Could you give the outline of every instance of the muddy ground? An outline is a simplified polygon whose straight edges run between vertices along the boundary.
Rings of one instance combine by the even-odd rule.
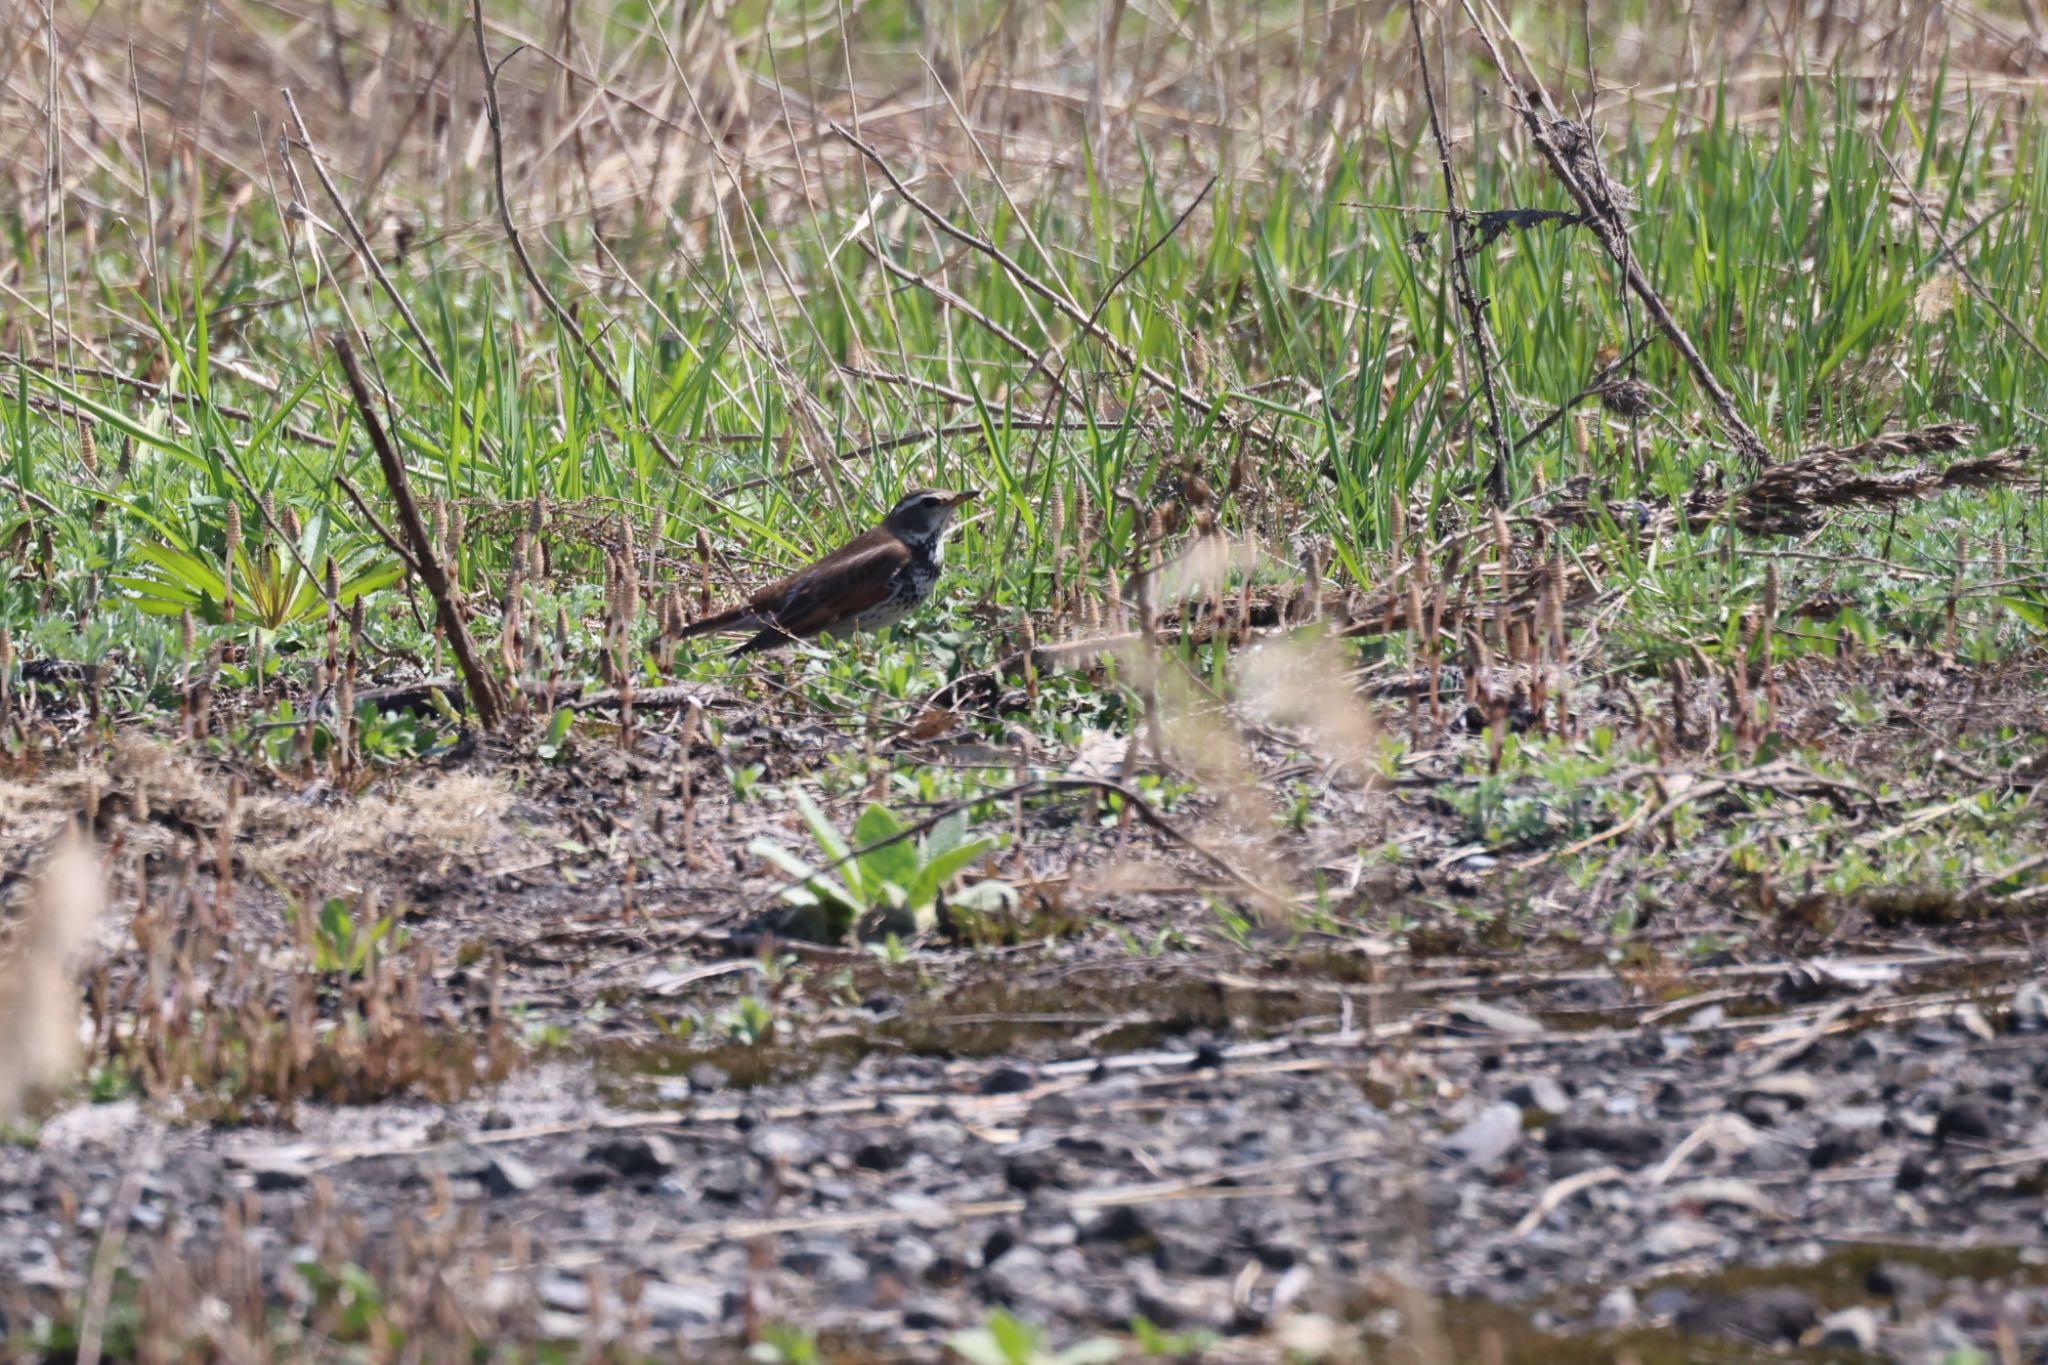
[[[772,786],[865,751],[876,772],[989,761],[986,738],[871,743],[739,693],[702,693],[718,742],[671,709],[642,709],[628,748],[601,707],[549,761],[538,726],[373,777],[345,796],[328,778],[144,727],[95,727],[59,688],[45,694],[40,747],[0,791],[5,894],[21,916],[47,844],[75,816],[89,821],[110,882],[85,976],[86,1071],[0,1142],[0,1338],[20,1357],[210,1358],[423,1352],[481,1339],[720,1358],[765,1340],[789,1358],[928,1359],[999,1311],[1042,1327],[1051,1346],[1105,1336],[1126,1356],[1455,1360],[2048,1359],[2048,975],[2031,876],[1991,895],[1829,896],[1742,872],[1740,828],[1773,802],[1864,798],[1879,824],[1985,781],[2031,802],[2044,741],[2038,664],[1969,675],[1934,660],[1888,661],[1785,680],[1777,725],[1799,746],[1758,758],[1673,849],[1651,828],[1602,843],[1599,865],[1544,857],[1563,843],[1475,849],[1446,803],[1489,740],[1450,725],[1373,783],[1314,767],[1311,817],[1279,835],[1231,827],[1199,789],[1159,804],[1163,828],[1113,816],[1099,791],[1046,795],[1013,808],[994,867],[1023,893],[1002,915],[890,945],[837,946],[789,938],[754,837],[806,846],[789,808],[757,792],[740,802],[726,769],[756,763]],[[361,973],[308,971],[311,909],[328,896],[393,916],[393,932]],[[1217,863],[1321,885],[1292,917],[1250,904]],[[1272,791],[1305,761],[1269,728],[1251,748]],[[1582,716],[1641,714],[1628,697],[1587,683]]]

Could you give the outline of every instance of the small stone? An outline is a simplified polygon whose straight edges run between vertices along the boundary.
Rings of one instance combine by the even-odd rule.
[[[1800,1073],[1789,1073],[1761,1078],[1744,1089],[1738,1101],[1738,1112],[1753,1123],[1765,1126],[1773,1126],[1792,1113],[1807,1108],[1817,1096],[1818,1087],[1810,1076]]]
[[[896,1170],[903,1166],[913,1149],[905,1139],[892,1137],[868,1142],[859,1147],[853,1154],[853,1162],[858,1168],[879,1172],[888,1172]]]
[[[1676,1322],[1680,1330],[1694,1335],[1722,1337],[1753,1344],[1775,1345],[1796,1343],[1819,1319],[1818,1304],[1811,1294],[1794,1288],[1770,1287],[1699,1300],[1680,1311]]]
[[[1654,1128],[1636,1124],[1589,1122],[1559,1122],[1549,1127],[1545,1139],[1545,1148],[1553,1153],[1592,1152],[1611,1157],[1621,1164],[1636,1166],[1645,1164],[1661,1152],[1664,1146],[1663,1136]]]
[[[1527,1111],[1550,1115],[1558,1115],[1569,1111],[1570,1100],[1561,1085],[1550,1076],[1536,1075],[1518,1081],[1504,1092],[1505,1099]]]
[[[1894,1188],[1903,1192],[1915,1191],[1925,1186],[1929,1178],[1929,1172],[1925,1164],[1916,1157],[1909,1155],[1901,1158],[1894,1179]]]
[[[1939,1112],[1934,1129],[1934,1139],[1938,1147],[1952,1138],[1989,1142],[1997,1137],[2000,1125],[1998,1112],[1989,1099],[1980,1095],[1965,1095],[1953,1100]]]
[[[1131,1205],[1118,1205],[1107,1210],[1099,1217],[1079,1230],[1080,1239],[1089,1242],[1104,1242],[1126,1245],[1143,1242],[1151,1238],[1153,1230],[1145,1215],[1138,1207]]]
[[[1995,1040],[1996,1032],[1978,1007],[1974,1004],[1966,1003],[1957,1007],[1951,1016],[1952,1022],[1966,1034],[1986,1042]]]
[[[540,1176],[534,1169],[509,1153],[495,1153],[477,1175],[492,1196],[502,1197],[528,1193],[540,1184]]]
[[[1722,1241],[1723,1235],[1716,1227],[1702,1220],[1691,1218],[1675,1218],[1655,1225],[1643,1239],[1643,1250],[1649,1258],[1663,1260],[1673,1259],[1717,1245]]]
[[[676,1166],[674,1147],[667,1138],[657,1134],[621,1136],[594,1144],[586,1151],[586,1159],[609,1167],[628,1178],[653,1178],[666,1173]]]
[[[1004,1066],[996,1069],[983,1078],[977,1088],[978,1093],[984,1095],[998,1095],[1022,1093],[1034,1088],[1036,1081],[1032,1073],[1025,1069],[1013,1066]]]
[[[1876,1314],[1867,1306],[1858,1305],[1832,1313],[1822,1320],[1812,1334],[1812,1344],[1824,1350],[1852,1350],[1866,1354],[1875,1353],[1879,1343],[1881,1326]]]
[[[709,1093],[725,1089],[729,1084],[729,1076],[722,1069],[708,1062],[699,1062],[688,1070],[687,1077],[691,1091],[698,1093]]]
[[[1063,1188],[1069,1183],[1062,1163],[1052,1152],[1041,1150],[1012,1155],[1004,1162],[1004,1173],[1007,1184],[1018,1192],[1028,1194],[1044,1187]]]
[[[2011,999],[2008,1014],[2009,1026],[2013,1031],[2023,1033],[2048,1033],[2048,988],[2040,981],[2030,981],[2021,985]]]
[[[938,1260],[938,1254],[928,1242],[921,1238],[905,1235],[899,1237],[891,1244],[888,1255],[890,1263],[907,1278],[913,1280],[921,1278]]]
[[[1453,1159],[1483,1168],[1493,1165],[1520,1141],[1522,1112],[1515,1104],[1502,1102],[1487,1106],[1480,1114],[1440,1142],[1440,1150]]]
[[[1811,1166],[1821,1168],[1841,1164],[1874,1149],[1880,1140],[1886,1119],[1885,1111],[1875,1106],[1850,1106],[1833,1111],[1823,1123],[1815,1144],[1807,1156]]]
[[[1696,1297],[1693,1292],[1681,1286],[1669,1285],[1648,1290],[1641,1303],[1643,1313],[1652,1320],[1669,1320],[1686,1311],[1695,1303]]]
[[[1020,1245],[1008,1250],[992,1264],[985,1267],[981,1278],[992,1296],[1012,1306],[1022,1305],[1043,1297],[1052,1284],[1052,1276],[1044,1253],[1030,1246]]]
[[[618,1173],[608,1166],[594,1163],[587,1163],[557,1177],[557,1181],[579,1194],[592,1194],[609,1186],[618,1178]]]
[[[1917,1023],[1910,1033],[1909,1038],[1913,1045],[1921,1050],[1932,1051],[1941,1050],[1957,1046],[1965,1041],[1965,1036],[1945,1021],[1928,1019]]]
[[[1631,1325],[1636,1321],[1639,1309],[1634,1291],[1627,1286],[1619,1286],[1604,1294],[1597,1305],[1593,1317],[1594,1325],[1604,1330],[1613,1330]]]
[[[275,1192],[300,1188],[308,1184],[308,1174],[303,1168],[283,1165],[259,1166],[254,1172],[254,1182],[256,1190],[264,1192]]]
[[[1877,1262],[1866,1275],[1864,1285],[1866,1291],[1893,1301],[1902,1316],[1914,1314],[1941,1293],[1943,1286],[1941,1278],[1918,1264],[1906,1261],[1889,1260]]]
[[[1488,1032],[1511,1036],[1528,1036],[1542,1033],[1544,1028],[1540,1021],[1524,1013],[1474,1000],[1454,1002],[1447,1006],[1447,1013],[1451,1018],[1464,1024],[1467,1032]]]
[[[657,1331],[676,1331],[684,1328],[710,1326],[721,1322],[724,1315],[723,1296],[718,1291],[698,1286],[681,1285],[661,1280],[649,1280],[641,1286],[640,1309],[648,1315],[649,1325]]]

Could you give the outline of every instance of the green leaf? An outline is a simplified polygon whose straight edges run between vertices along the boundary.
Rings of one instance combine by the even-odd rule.
[[[749,852],[768,861],[801,884],[784,891],[783,898],[793,904],[830,904],[857,915],[863,908],[862,904],[847,887],[823,873],[800,857],[765,838],[758,838],[748,844]]]
[[[861,882],[871,901],[878,898],[885,883],[908,889],[918,871],[918,854],[911,840],[897,837],[895,841],[858,857]],[[854,826],[854,845],[863,848],[900,835],[906,826],[901,819],[880,804],[871,804],[862,811]]]
[[[973,840],[930,859],[919,869],[910,891],[909,903],[919,906],[932,903],[939,893],[959,872],[999,846],[994,839],[984,837]]]

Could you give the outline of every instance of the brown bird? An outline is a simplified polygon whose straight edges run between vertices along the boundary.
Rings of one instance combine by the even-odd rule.
[[[757,591],[743,604],[702,618],[681,631],[682,638],[724,631],[749,630],[757,633],[732,652],[742,654],[779,647],[800,639],[841,636],[888,627],[927,599],[939,575],[941,549],[956,509],[979,492],[918,489],[904,493],[879,527],[865,532],[823,559]]]

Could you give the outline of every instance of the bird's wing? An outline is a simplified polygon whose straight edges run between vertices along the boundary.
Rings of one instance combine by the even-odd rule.
[[[899,538],[884,529],[867,532],[825,560],[759,592],[750,602],[756,616],[797,637],[809,636],[839,620],[880,603],[888,595],[895,572],[909,562],[912,554]]]

